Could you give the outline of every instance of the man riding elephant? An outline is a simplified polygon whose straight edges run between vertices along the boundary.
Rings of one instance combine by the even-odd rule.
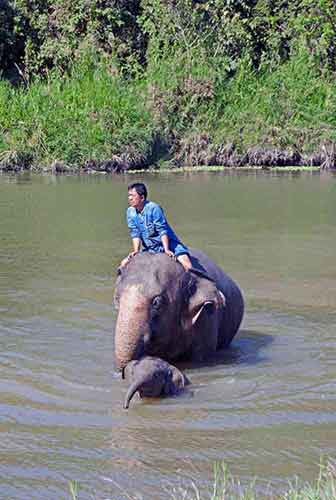
[[[179,239],[171,227],[168,223],[163,210],[157,203],[147,200],[147,189],[144,183],[133,183],[128,186],[128,199],[129,207],[127,211],[127,223],[132,241],[133,251],[125,258],[121,261],[121,267],[125,266],[129,263],[130,259],[142,250],[152,253],[164,253],[170,257],[176,258],[183,266],[187,272],[192,266],[188,249]]]
[[[147,189],[143,183],[133,183],[128,188],[128,200],[127,221],[133,245],[133,251],[123,260],[119,269],[115,290],[115,305],[118,310],[115,332],[115,354],[117,369],[124,369],[131,360],[137,360],[145,356],[152,356],[171,361],[187,358],[199,361],[209,358],[217,350],[228,346],[239,328],[244,312],[244,301],[238,285],[216,264],[200,250],[189,249],[183,245],[167,222],[162,208],[155,203],[147,200]]]

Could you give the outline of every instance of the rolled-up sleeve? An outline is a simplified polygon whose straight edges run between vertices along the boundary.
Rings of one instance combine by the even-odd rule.
[[[156,205],[153,209],[152,213],[152,217],[155,228],[160,237],[166,234],[168,234],[168,223],[167,223],[163,209],[158,205]]]
[[[127,224],[129,229],[129,233],[131,238],[140,238],[140,231],[136,223],[136,221],[134,215],[130,209],[128,209],[127,212]]]

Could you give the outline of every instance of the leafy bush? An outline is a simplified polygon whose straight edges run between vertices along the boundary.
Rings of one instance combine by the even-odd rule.
[[[333,0],[252,0],[165,0],[99,0],[70,2],[66,0],[0,0],[0,65],[2,69],[15,64],[19,66],[22,74],[28,80],[35,74],[45,74],[52,68],[56,67],[62,72],[66,71],[85,49],[90,48],[99,53],[115,57],[121,69],[133,72],[136,68],[172,55],[178,57],[183,52],[190,55],[196,48],[210,59],[224,59],[226,71],[234,72],[240,59],[248,57],[254,68],[265,67],[273,68],[287,59],[298,42],[304,44],[316,57],[317,66],[335,71],[336,65],[336,53],[335,32],[336,7]]]
[[[14,22],[14,11],[12,6],[5,0],[0,0],[0,75],[5,72],[10,66],[14,64],[16,60],[15,47]]]
[[[242,162],[247,151],[254,147],[288,149],[287,162],[320,148],[322,143],[326,150],[325,157],[332,158],[331,164],[336,163],[334,151],[336,90],[334,80],[336,65],[336,3],[331,0],[164,0],[77,0],[0,0],[0,70],[13,80],[15,70],[22,85],[15,89],[0,81],[0,153],[6,160],[26,165],[30,158],[36,163],[50,164],[55,158],[76,165],[91,159],[102,161],[125,154],[134,164],[143,166],[158,158],[180,157],[208,163],[235,154],[242,155],[236,162]]]
[[[6,47],[10,60],[20,66],[20,71],[25,80],[29,81],[34,74],[46,75],[49,70],[56,67],[61,72],[68,70],[72,65],[74,60],[78,59],[87,48],[94,49],[97,53],[114,54],[122,64],[130,64],[137,60],[142,61],[144,57],[144,41],[136,21],[140,5],[140,0],[101,0],[69,2],[68,0],[1,0],[4,5],[5,18],[3,22],[2,37],[7,43]]]
[[[71,164],[81,165],[90,159],[103,160],[122,153],[128,148],[129,153],[146,156],[154,140],[155,134],[150,116],[146,110],[138,89],[132,82],[126,83],[117,75],[111,73],[111,66],[102,62],[93,72],[89,61],[81,60],[74,66],[71,76],[61,80],[57,75],[50,75],[48,81],[38,80],[32,82],[28,88],[14,89],[4,84],[0,85],[0,127],[1,133],[0,151],[25,151],[32,154],[35,165],[49,164],[56,159]],[[130,145],[134,145],[131,152]]]

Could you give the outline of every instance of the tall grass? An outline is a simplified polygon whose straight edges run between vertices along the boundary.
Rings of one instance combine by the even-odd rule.
[[[26,88],[15,88],[0,79],[0,166],[12,164],[50,166],[55,159],[71,165],[81,166],[88,160],[102,161],[124,153],[142,160],[137,166],[166,158],[169,151],[172,158],[185,142],[192,148],[199,148],[199,138],[206,136],[206,148],[234,143],[237,151],[242,153],[253,147],[286,149],[294,148],[305,154],[318,150],[324,144],[334,144],[336,140],[336,82],[326,73],[321,73],[306,50],[300,49],[286,62],[278,66],[271,72],[265,70],[256,73],[247,60],[242,59],[233,76],[224,58],[214,56],[210,59],[197,47],[187,52],[178,52],[165,59],[151,61],[143,72],[132,78],[123,78],[109,60],[92,61],[89,57],[78,60],[67,77],[52,72],[46,79],[36,79]],[[165,146],[160,148],[158,137]]]
[[[107,63],[102,62],[95,68],[83,63],[77,63],[68,77],[61,78],[56,74],[51,74],[47,80],[37,80],[31,83],[28,88],[12,88],[4,82],[0,81],[0,152],[23,151],[32,155],[35,164],[50,164],[54,159],[62,160],[70,164],[80,164],[89,159],[108,159],[114,154],[119,154],[127,147],[132,145],[140,154],[146,154],[152,140],[154,131],[150,114],[145,107],[145,101],[141,94],[141,87],[134,82],[127,82],[120,78]]]
[[[260,498],[269,498],[280,500],[335,500],[336,496],[336,467],[334,462],[329,462],[325,465],[321,464],[318,478],[314,481],[310,483],[304,483],[297,479],[289,485],[288,489],[285,493],[278,495],[272,494],[270,488],[263,488],[262,493],[258,487],[258,479],[253,480],[249,485],[243,486],[239,480],[232,476],[225,464],[219,463],[214,466],[214,477],[213,488],[211,492],[204,494],[201,493],[196,485],[192,486],[189,491],[181,491],[177,497],[174,492],[172,498],[175,500],[181,499],[188,500],[256,500]]]
[[[334,80],[318,71],[307,51],[301,50],[271,73],[265,71],[255,75],[248,63],[242,61],[235,77],[229,81],[227,85],[217,90],[217,98],[212,104],[209,114],[212,118],[211,125],[216,141],[221,142],[223,137],[227,137],[247,147],[257,145],[261,146],[270,145],[283,148],[294,145],[304,151],[312,151],[320,146],[324,140],[336,141],[336,117],[335,113],[336,105],[336,86]]]
[[[181,481],[181,486],[171,488],[165,487],[165,496],[169,495],[172,500],[257,500],[261,498],[266,498],[274,500],[335,500],[336,496],[336,465],[334,461],[329,461],[325,464],[320,464],[320,469],[318,478],[314,481],[310,483],[302,482],[298,478],[293,482],[289,484],[289,488],[285,493],[278,495],[272,494],[270,488],[264,488],[261,493],[258,484],[258,479],[256,479],[246,486],[243,486],[239,480],[232,476],[227,467],[224,463],[215,463],[214,468],[213,487],[207,492],[201,492],[196,482],[192,481],[188,487],[183,486]],[[80,497],[77,483],[70,481],[69,486],[71,500],[80,500]],[[131,495],[126,490],[124,493],[125,497],[132,499]],[[157,491],[157,498],[160,498],[160,491]],[[142,498],[142,497],[137,494],[136,498]]]

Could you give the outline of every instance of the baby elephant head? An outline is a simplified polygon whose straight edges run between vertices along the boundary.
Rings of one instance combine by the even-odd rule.
[[[122,377],[126,379],[131,384],[127,392],[124,403],[124,409],[128,408],[131,400],[137,391],[141,397],[156,397],[172,395],[179,393],[189,382],[186,376],[175,367],[162,359],[154,357],[147,356],[138,360],[134,360],[128,363],[122,372]]]

